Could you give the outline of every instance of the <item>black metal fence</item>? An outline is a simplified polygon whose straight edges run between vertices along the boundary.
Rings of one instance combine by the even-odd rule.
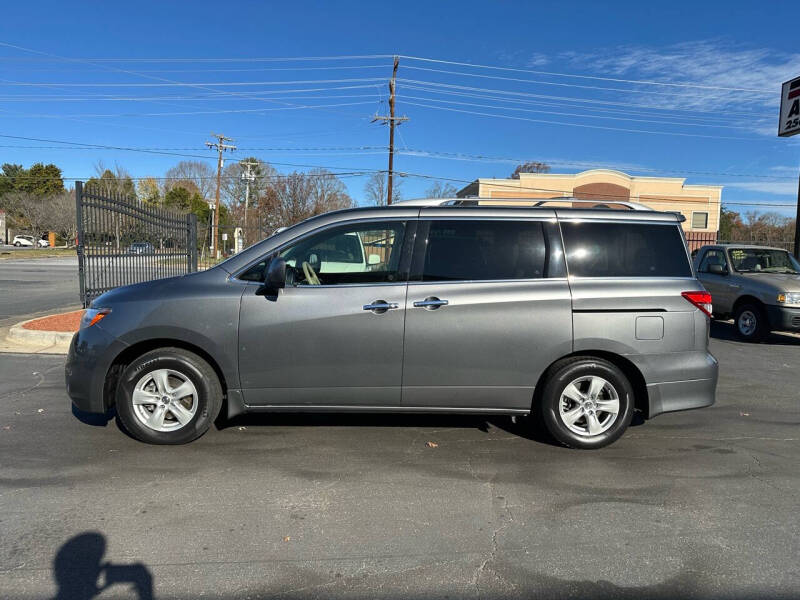
[[[76,182],[75,188],[78,232],[77,247],[81,300],[85,308],[95,297],[118,286],[194,272],[198,267],[197,217],[193,214],[181,214],[145,204],[117,193],[107,193],[93,187],[84,188],[83,182]]]
[[[793,240],[772,240],[768,239],[754,240],[733,240],[719,239],[718,232],[705,232],[689,231],[685,233],[690,251],[694,251],[705,245],[718,243],[731,244],[737,244],[775,247],[786,250],[791,253],[793,252]]]

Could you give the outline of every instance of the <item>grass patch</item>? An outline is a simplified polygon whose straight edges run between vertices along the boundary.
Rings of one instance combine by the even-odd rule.
[[[12,250],[0,250],[0,260],[9,259],[27,259],[50,258],[57,257],[76,256],[76,250],[73,248],[38,248],[36,249]]]

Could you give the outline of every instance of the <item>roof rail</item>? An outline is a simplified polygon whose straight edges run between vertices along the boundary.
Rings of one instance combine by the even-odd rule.
[[[544,199],[532,198],[473,198],[435,198],[404,200],[393,203],[393,205],[430,207],[439,206],[481,206],[481,203],[497,202],[521,204],[527,207],[541,207],[549,203],[566,202],[574,204],[589,204],[594,205],[580,208],[612,208],[608,205],[621,205],[629,210],[654,212],[653,209],[642,204],[628,201],[616,200],[608,200],[606,205],[602,200],[592,199],[580,199],[572,197],[561,197]]]

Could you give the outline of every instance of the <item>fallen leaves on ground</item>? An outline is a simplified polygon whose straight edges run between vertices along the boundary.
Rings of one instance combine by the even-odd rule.
[[[428,448],[436,448],[440,445],[437,443],[432,441],[429,441],[425,443]]]

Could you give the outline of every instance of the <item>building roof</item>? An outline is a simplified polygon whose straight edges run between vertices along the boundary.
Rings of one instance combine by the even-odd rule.
[[[520,181],[519,186],[515,185],[513,187],[529,188],[521,183],[526,180],[547,179],[565,179],[574,180],[593,176],[604,175],[614,179],[621,179],[627,182],[636,182],[640,181],[644,183],[655,182],[661,182],[674,184],[688,190],[721,190],[724,186],[712,185],[685,185],[686,178],[643,176],[633,176],[618,170],[608,169],[591,169],[576,173],[520,173],[518,178],[479,178],[468,184],[457,192],[458,196],[468,195],[470,191],[474,195],[478,193],[479,184],[489,184],[513,181]]]

